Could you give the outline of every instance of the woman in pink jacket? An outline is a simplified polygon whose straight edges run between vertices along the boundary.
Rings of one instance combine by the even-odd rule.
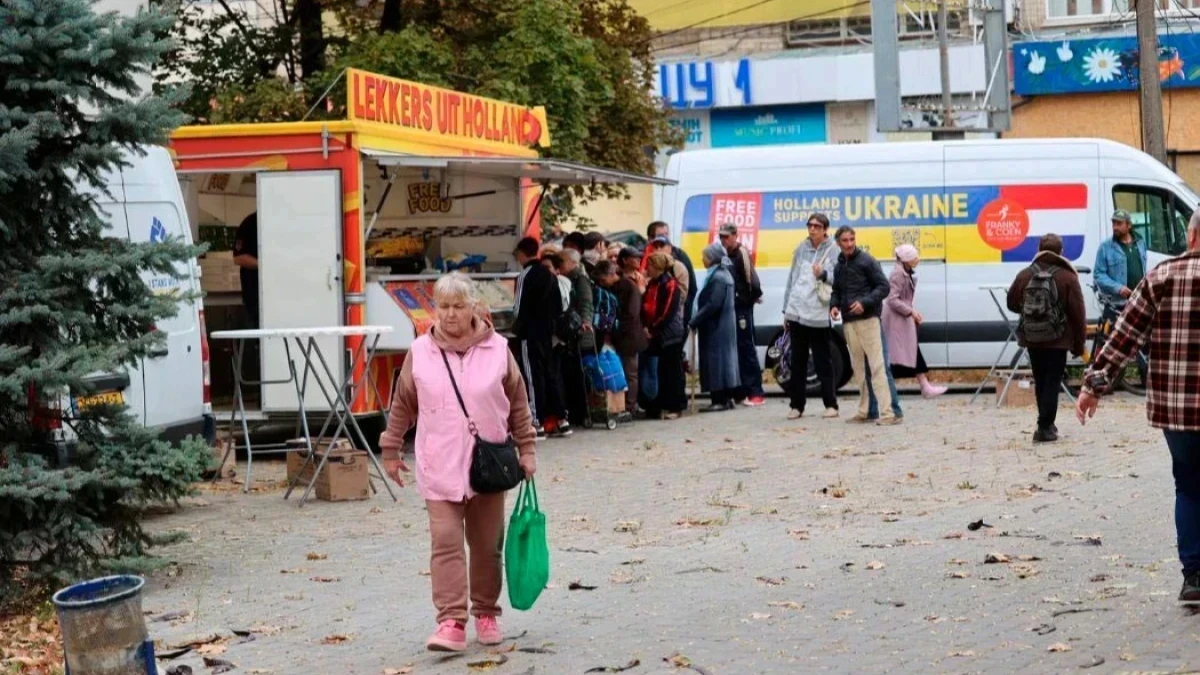
[[[425,645],[432,651],[465,651],[469,601],[479,643],[487,645],[500,644],[504,638],[497,621],[502,583],[501,554],[504,542],[505,493],[475,494],[470,487],[469,475],[474,439],[456,397],[447,362],[481,438],[499,443],[511,434],[518,447],[520,464],[528,477],[536,473],[535,434],[524,381],[505,339],[495,333],[486,308],[478,301],[472,281],[459,272],[442,276],[434,286],[435,322],[429,333],[416,339],[409,351],[394,389],[386,428],[380,442],[385,470],[397,484],[402,484],[401,472],[409,471],[400,456],[406,432],[416,424],[415,450],[417,490],[427,504],[431,541],[431,576],[438,627]],[[463,541],[470,549],[470,566]]]
[[[946,387],[932,384],[927,377],[928,367],[920,350],[918,340],[918,326],[924,321],[921,313],[915,309],[913,303],[917,278],[917,268],[920,262],[918,250],[909,243],[895,248],[896,263],[890,275],[890,291],[884,303],[882,314],[882,321],[892,373],[895,378],[916,378],[920,384],[922,395],[928,399],[946,393]]]

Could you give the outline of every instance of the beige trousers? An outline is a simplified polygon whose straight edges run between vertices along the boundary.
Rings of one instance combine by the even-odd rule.
[[[877,398],[881,417],[887,419],[894,417],[890,389],[887,382],[883,353],[881,327],[880,319],[875,317],[843,323],[843,327],[852,366],[854,386],[859,390],[858,416],[867,417],[869,410],[869,396],[865,382],[869,362],[870,378],[872,388]]]
[[[430,567],[433,603],[437,611],[437,621],[453,620],[466,624],[468,617],[468,598],[470,602],[470,614],[477,617],[483,615],[500,616],[499,600],[503,584],[502,559],[505,507],[505,493],[479,494],[465,502],[427,501],[431,541],[431,556]],[[469,571],[464,539],[470,551]]]

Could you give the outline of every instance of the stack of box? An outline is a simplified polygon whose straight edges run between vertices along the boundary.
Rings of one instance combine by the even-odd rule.
[[[315,442],[315,456],[306,464],[308,457],[303,439],[297,439],[289,442],[289,446],[297,449],[287,454],[287,473],[289,483],[299,475],[298,487],[306,486],[311,480],[316,467],[324,454],[329,453],[329,458],[314,487],[317,498],[326,501],[364,500],[370,498],[369,469],[369,460],[365,451],[355,450],[346,439],[340,439],[331,451],[327,440]]]
[[[231,251],[219,251],[207,253],[199,259],[202,272],[201,286],[204,291],[210,293],[237,293],[241,290],[239,269],[233,261],[233,255]]]
[[[1036,405],[1036,398],[1033,380],[1022,377],[1016,377],[1012,381],[1006,394],[1004,390],[1004,379],[996,379],[996,395],[998,403],[1005,407],[1028,407]]]

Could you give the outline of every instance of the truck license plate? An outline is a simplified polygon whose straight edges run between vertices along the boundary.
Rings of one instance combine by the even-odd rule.
[[[109,391],[80,397],[76,397],[75,401],[77,409],[81,411],[98,405],[124,405],[124,400],[123,393],[119,391]]]

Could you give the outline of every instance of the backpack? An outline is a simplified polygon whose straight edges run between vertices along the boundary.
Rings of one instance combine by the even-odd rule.
[[[597,285],[594,289],[593,304],[593,319],[592,324],[595,331],[599,333],[611,333],[616,331],[619,323],[618,316],[618,301],[614,293]]]
[[[1054,279],[1057,269],[1034,264],[1030,266],[1034,272],[1023,293],[1018,331],[1028,344],[1042,344],[1059,340],[1066,332],[1066,319],[1064,310],[1059,301],[1058,287]]]

